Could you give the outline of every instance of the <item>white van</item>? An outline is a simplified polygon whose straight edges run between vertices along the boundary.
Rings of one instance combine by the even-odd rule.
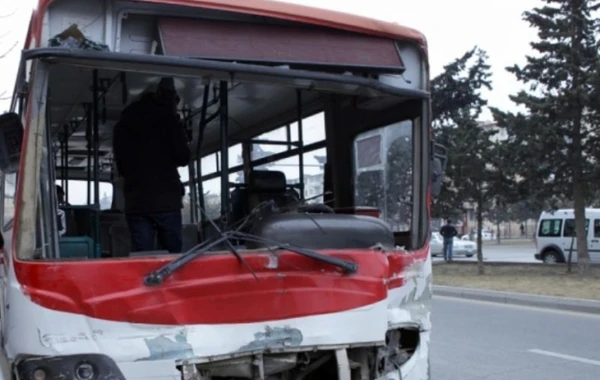
[[[536,237],[536,251],[535,258],[546,263],[565,263],[568,259],[569,251],[573,243],[573,249],[572,262],[576,262],[577,258],[575,232],[574,209],[561,209],[553,212],[542,212],[538,222]],[[586,226],[589,256],[592,263],[600,263],[600,209],[595,209],[589,208],[585,210],[586,216]],[[590,230],[590,222],[593,227]]]

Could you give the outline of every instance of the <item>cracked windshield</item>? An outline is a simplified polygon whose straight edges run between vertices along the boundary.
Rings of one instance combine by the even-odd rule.
[[[600,0],[421,1],[357,0],[1,0],[0,5],[0,358],[0,380],[127,379],[183,380],[460,380],[600,380],[600,193],[594,184],[600,183]]]

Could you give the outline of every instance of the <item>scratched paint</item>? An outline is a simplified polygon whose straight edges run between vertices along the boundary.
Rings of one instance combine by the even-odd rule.
[[[399,288],[393,289],[389,292],[388,319],[390,328],[408,323],[414,323],[419,325],[422,330],[429,330],[431,327],[431,306],[432,293],[431,280],[432,274],[430,257],[429,259],[416,261],[399,273],[395,273],[390,277],[400,277],[405,279],[404,285]]]
[[[146,338],[144,341],[150,352],[150,356],[136,360],[137,361],[151,361],[169,359],[178,359],[195,357],[194,356],[192,345],[188,343],[185,330],[174,336],[174,339],[170,339],[163,335],[153,338]]]
[[[269,269],[277,269],[278,267],[278,256],[274,255],[276,254],[270,254],[269,257],[266,268],[267,267]]]
[[[261,331],[254,334],[255,339],[246,345],[242,346],[238,351],[243,352],[243,351],[260,350],[270,348],[276,348],[298,346],[302,343],[303,339],[302,333],[299,329],[286,326],[282,328],[280,327],[275,327],[265,326],[265,332]]]

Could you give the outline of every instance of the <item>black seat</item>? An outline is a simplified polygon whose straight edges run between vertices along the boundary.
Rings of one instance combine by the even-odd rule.
[[[59,207],[65,212],[67,227],[67,233],[63,236],[68,237],[84,236],[93,237],[95,228],[95,219],[99,211],[95,206],[85,206],[63,205]]]
[[[245,188],[239,188],[233,191],[231,196],[232,218],[234,223],[249,215],[252,210],[262,203],[273,201],[277,207],[282,208],[297,204],[300,198],[296,191],[287,188],[286,178],[284,173],[279,171],[252,171],[249,176],[248,186]]]

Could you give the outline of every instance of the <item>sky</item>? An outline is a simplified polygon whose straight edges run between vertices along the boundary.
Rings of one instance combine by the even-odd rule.
[[[540,0],[516,0],[494,1],[472,0],[368,0],[284,0],[289,2],[331,9],[397,23],[414,28],[424,33],[428,41],[432,77],[440,73],[445,65],[476,45],[488,52],[493,72],[493,90],[483,93],[490,105],[507,110],[517,110],[508,97],[522,87],[505,68],[516,63],[522,64],[530,50],[529,43],[536,38],[536,33],[522,19],[522,13],[540,4]],[[0,0],[0,57],[14,44],[18,44],[7,56],[0,60],[0,94],[11,95],[21,50],[25,37],[30,16],[36,0]],[[6,100],[0,100],[0,112],[7,110],[10,103]],[[487,111],[481,118],[489,118]]]

